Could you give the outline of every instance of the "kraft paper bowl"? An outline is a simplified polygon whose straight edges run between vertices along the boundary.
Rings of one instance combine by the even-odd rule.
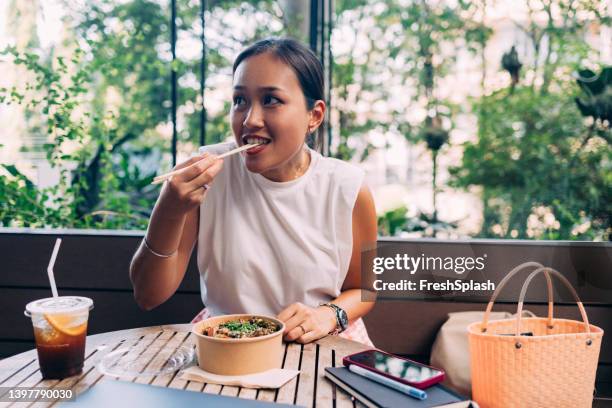
[[[235,314],[212,317],[194,324],[192,331],[194,336],[199,367],[208,372],[221,375],[241,375],[257,373],[274,368],[281,368],[284,351],[282,341],[285,325],[282,321],[270,316],[250,314]],[[203,330],[209,327],[213,327],[231,320],[253,318],[253,317],[266,319],[274,322],[281,327],[278,331],[264,336],[249,338],[217,338],[204,335]]]

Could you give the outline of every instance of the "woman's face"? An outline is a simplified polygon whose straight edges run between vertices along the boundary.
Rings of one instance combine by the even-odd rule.
[[[248,150],[245,155],[247,168],[252,172],[259,173],[274,181],[286,181],[291,179],[291,173],[303,159],[303,145],[309,129],[314,130],[322,121],[325,107],[323,101],[318,101],[313,110],[309,112],[298,78],[292,69],[271,53],[267,52],[244,59],[236,69],[233,79],[233,101],[230,113],[230,119],[233,132],[239,146],[252,142],[262,141],[266,144]]]

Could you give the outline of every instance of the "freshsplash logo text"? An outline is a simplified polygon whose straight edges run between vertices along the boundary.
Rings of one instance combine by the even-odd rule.
[[[472,270],[482,271],[485,267],[486,254],[479,257],[452,257],[426,256],[423,254],[415,257],[407,254],[396,254],[396,257],[374,257],[373,262],[372,270],[377,276],[389,270],[403,271],[413,275],[419,271],[428,272],[440,272],[444,271],[448,272],[452,271],[459,275]]]

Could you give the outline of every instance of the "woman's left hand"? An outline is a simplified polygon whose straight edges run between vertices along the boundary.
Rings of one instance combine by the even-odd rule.
[[[285,323],[284,338],[287,341],[296,341],[300,343],[306,344],[326,336],[336,328],[336,317],[334,312],[330,308],[323,306],[313,308],[300,303],[294,303],[282,311],[277,318]]]

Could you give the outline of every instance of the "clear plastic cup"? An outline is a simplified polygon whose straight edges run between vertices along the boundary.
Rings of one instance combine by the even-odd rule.
[[[81,373],[83,368],[89,311],[93,308],[93,301],[87,297],[69,296],[61,296],[36,300],[27,304],[24,314],[32,319],[33,327],[41,374],[44,379],[61,379]]]

